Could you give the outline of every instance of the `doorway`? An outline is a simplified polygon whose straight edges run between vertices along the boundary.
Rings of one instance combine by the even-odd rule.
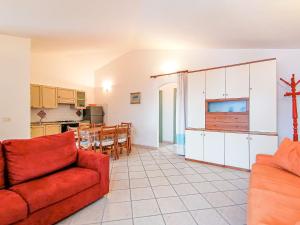
[[[159,90],[159,141],[160,145],[163,144],[175,144],[176,142],[176,101],[177,87],[176,83],[171,83],[169,84],[163,85]]]

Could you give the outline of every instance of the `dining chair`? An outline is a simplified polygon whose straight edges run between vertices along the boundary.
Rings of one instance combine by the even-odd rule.
[[[126,125],[124,126],[128,126],[128,147],[129,153],[131,152],[132,148],[132,133],[131,135],[132,129],[132,123],[130,122],[121,122],[121,126]]]
[[[89,131],[88,132],[88,128],[84,128],[80,127],[78,129],[78,148],[88,150],[93,150],[93,143],[94,143],[92,139],[92,137]]]
[[[117,128],[117,153],[119,153],[119,148],[120,150],[120,154],[122,154],[123,149],[126,148],[127,154],[128,156],[130,152],[129,147],[129,129],[128,125],[119,125]]]
[[[99,141],[96,141],[95,145],[98,149],[99,148],[102,153],[108,153],[110,150],[112,157],[113,155],[114,159],[118,159],[119,157],[117,152],[116,141],[116,136],[117,126],[102,126],[99,133]]]
[[[105,123],[93,123],[92,126],[93,128],[105,126]]]
[[[89,123],[80,123],[79,126],[80,129],[87,129],[92,127],[93,126]]]

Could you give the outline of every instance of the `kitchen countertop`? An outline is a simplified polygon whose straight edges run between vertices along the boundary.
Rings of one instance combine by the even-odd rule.
[[[62,124],[77,123],[82,123],[87,121],[71,121],[67,122],[59,121],[50,121],[48,122],[31,122],[31,126],[35,126],[48,125]]]

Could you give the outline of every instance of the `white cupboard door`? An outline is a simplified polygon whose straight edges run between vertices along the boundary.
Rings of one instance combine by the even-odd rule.
[[[250,64],[250,131],[271,132],[277,132],[277,104],[276,95],[277,97],[276,88],[276,60]]]
[[[220,68],[222,69],[218,69],[210,70],[206,71],[206,99],[220,99],[225,98],[225,68]]]
[[[205,131],[204,134],[204,161],[219,164],[224,165],[224,133],[220,132],[209,132]]]
[[[226,98],[248,98],[249,96],[249,64],[245,64],[247,65],[243,65],[231,67],[226,68]]]
[[[186,134],[185,139],[186,137],[185,144],[185,158],[190,159],[203,161],[203,131],[186,130]]]
[[[225,165],[236,167],[240,168],[249,169],[249,141],[248,139],[249,135],[247,134],[231,133],[225,133]]]
[[[187,101],[187,126],[191,128],[205,128],[205,72],[201,72],[199,73],[193,73],[188,75],[188,82]]]
[[[269,154],[273,155],[276,151],[278,147],[278,136],[257,135],[249,135],[250,139],[249,143],[250,147],[250,169],[252,165],[252,164],[256,162],[256,155],[259,154]]]

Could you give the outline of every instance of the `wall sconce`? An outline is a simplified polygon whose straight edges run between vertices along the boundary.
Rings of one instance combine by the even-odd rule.
[[[105,81],[103,81],[102,86],[104,94],[105,93],[107,93],[111,91],[112,87],[112,82],[107,80]]]

